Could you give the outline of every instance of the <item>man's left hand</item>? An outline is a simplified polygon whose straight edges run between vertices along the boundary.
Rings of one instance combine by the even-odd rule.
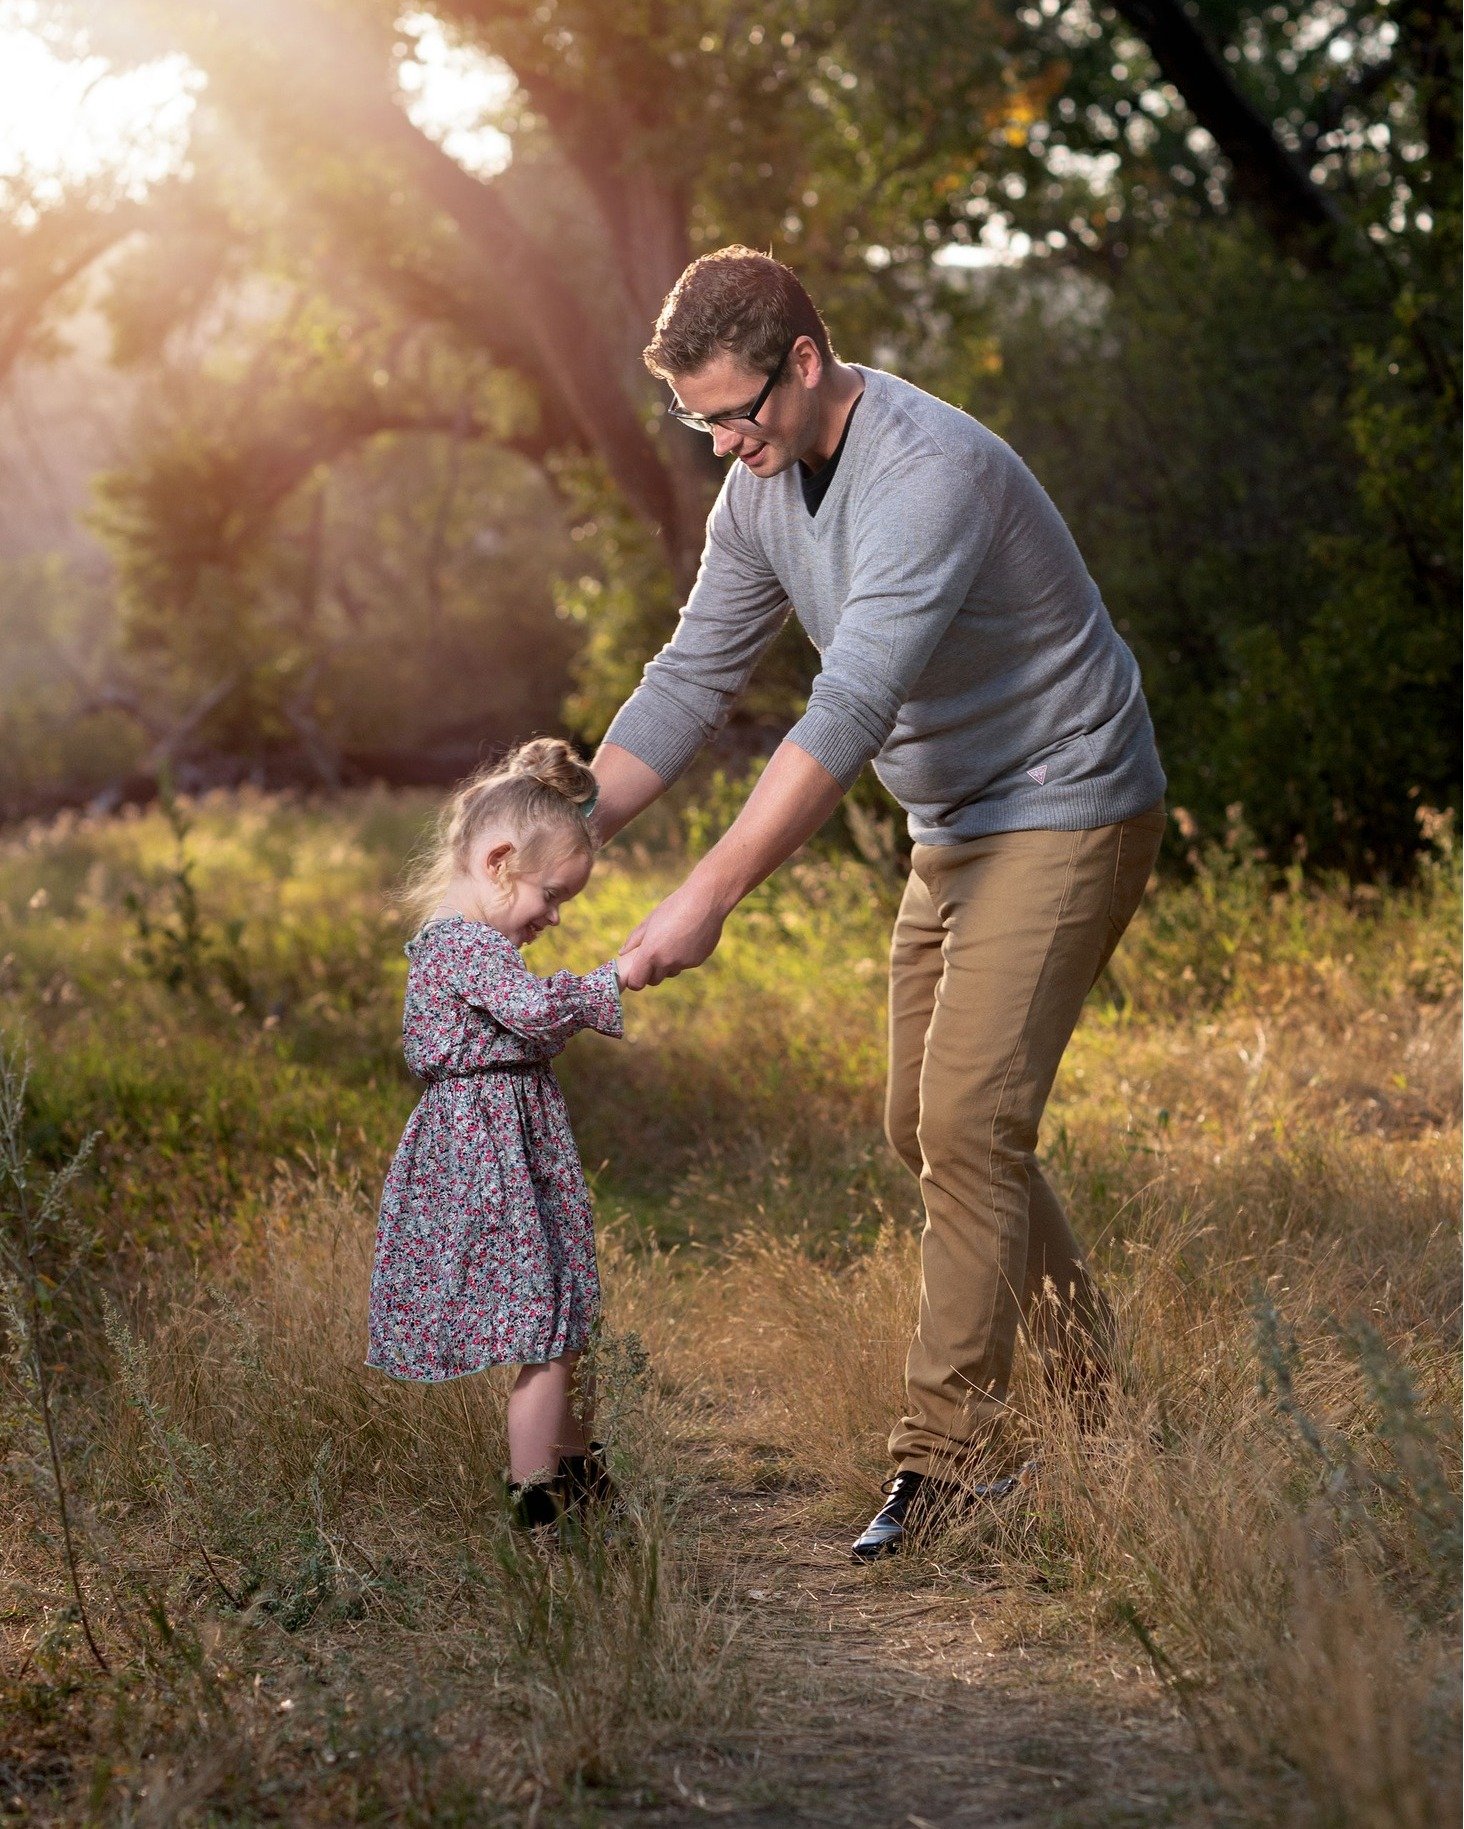
[[[837,779],[808,753],[785,739],[771,758],[736,820],[680,887],[667,897],[629,937],[620,953],[623,982],[628,990],[653,985],[704,962],[717,947],[727,915],[749,892],[798,849],[837,806],[844,790]]]
[[[726,916],[709,902],[703,889],[693,881],[688,881],[666,898],[628,937],[618,957],[624,988],[631,991],[658,984],[704,962],[717,947]]]

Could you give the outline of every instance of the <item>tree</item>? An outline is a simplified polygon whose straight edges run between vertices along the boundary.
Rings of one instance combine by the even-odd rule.
[[[454,750],[458,772],[473,761],[475,737],[508,738],[521,715],[536,723],[553,717],[571,636],[553,625],[547,570],[567,546],[560,512],[542,472],[539,438],[517,432],[526,410],[507,377],[356,295],[350,307],[286,278],[276,250],[274,288],[211,313],[205,345],[157,352],[126,464],[100,478],[97,522],[115,551],[129,653],[180,707],[207,700],[213,742],[255,757],[295,750],[325,785],[337,785],[354,756],[372,755],[379,773],[388,752],[433,746],[458,726],[468,751]],[[152,288],[131,274],[128,291],[149,298]],[[480,684],[487,649],[496,657],[491,681]],[[140,332],[124,322],[122,342],[136,346]]]
[[[1294,0],[1259,7],[1244,0],[1115,0],[1112,8],[1016,0],[1035,55],[1065,66],[1061,92],[1050,112],[1009,135],[1021,153],[1000,201],[1036,239],[1050,233],[1112,259],[1170,220],[1227,215],[1236,205],[1246,209],[1279,250],[1332,270],[1356,262],[1363,237],[1382,247],[1414,225],[1442,227],[1458,206],[1457,92],[1459,71],[1459,9],[1445,0],[1393,6],[1386,0],[1340,0],[1324,12]]]
[[[77,281],[96,262],[144,224],[145,210],[139,202],[110,194],[110,187],[76,186],[59,201],[39,202],[24,178],[0,181],[0,388],[24,355],[34,356],[53,346],[53,319]]]
[[[108,8],[95,20],[100,42],[120,56],[183,48],[210,72],[209,105],[192,150],[193,182],[152,216],[152,233],[113,274],[112,313],[122,358],[163,364],[131,461],[105,483],[104,522],[119,559],[133,647],[176,676],[180,708],[213,690],[205,667],[246,680],[209,728],[299,721],[299,693],[271,656],[283,642],[301,679],[318,674],[309,642],[288,641],[264,580],[278,518],[323,466],[386,431],[484,429],[469,397],[374,386],[392,361],[354,360],[308,329],[315,320],[370,318],[377,351],[433,348],[438,369],[517,381],[491,435],[564,480],[583,529],[616,520],[602,476],[656,542],[640,572],[640,630],[662,628],[699,557],[703,516],[718,474],[708,446],[660,416],[638,354],[661,298],[700,240],[801,230],[777,200],[791,190],[810,212],[809,261],[831,276],[882,216],[902,217],[926,167],[944,164],[942,100],[932,104],[907,39],[870,38],[881,81],[866,85],[832,55],[842,10],[788,7],[788,31],[712,5],[666,18],[577,4],[543,17],[525,6],[444,5],[438,15],[474,45],[510,61],[517,79],[514,164],[489,180],[463,170],[410,121],[395,90],[393,57],[405,44],[389,13],[368,4],[215,9],[172,0],[126,16]],[[313,301],[246,360],[237,344],[260,330],[259,279]],[[938,88],[995,78],[999,57],[983,45],[963,64],[947,57]],[[206,352],[194,326],[212,325],[242,289],[253,302]],[[852,292],[876,318],[879,281],[858,262]],[[916,8],[930,55],[952,7]]]
[[[847,0],[780,0],[751,19],[725,1],[434,0],[432,16],[462,47],[511,71],[508,169],[467,170],[409,116],[395,74],[417,27],[377,0],[58,1],[120,56],[183,49],[209,76],[182,237],[177,199],[157,209],[112,276],[120,350],[172,377],[107,498],[137,641],[160,661],[247,649],[253,724],[326,725],[317,687],[332,666],[313,583],[312,528],[327,483],[415,424],[440,450],[507,449],[552,479],[575,525],[559,609],[584,635],[574,713],[589,735],[670,621],[696,560],[714,471],[706,445],[665,421],[637,355],[663,291],[697,249],[738,238],[773,245],[803,271],[847,352],[884,361],[1009,429],[1074,520],[1110,603],[1146,659],[1184,791],[1230,798],[1239,781],[1278,852],[1299,829],[1317,854],[1368,869],[1399,859],[1403,755],[1386,731],[1451,691],[1438,640],[1457,594],[1456,336],[1458,11],[1435,0],[1204,1],[916,0],[896,11]],[[958,244],[1003,238],[1027,257],[1015,287],[969,284],[936,257]],[[1398,657],[1357,741],[1334,742],[1336,713],[1384,652]],[[793,709],[808,659],[786,648],[761,710]],[[1338,819],[1336,783],[1383,808],[1371,827]],[[1448,756],[1430,748],[1419,778],[1438,781]]]
[[[637,357],[664,294],[703,239],[732,232],[788,239],[786,199],[834,188],[823,234],[889,193],[890,178],[943,159],[948,135],[928,92],[933,68],[891,54],[891,34],[870,29],[848,0],[774,6],[751,25],[724,0],[671,9],[652,0],[613,8],[595,1],[443,0],[434,13],[454,34],[513,71],[515,162],[489,179],[467,171],[410,120],[395,89],[394,62],[407,46],[394,12],[371,0],[255,0],[225,9],[191,0],[158,0],[144,9],[91,9],[99,44],[122,53],[181,48],[209,74],[209,97],[300,208],[320,220],[352,261],[417,317],[430,317],[530,384],[546,445],[594,453],[631,507],[655,529],[673,573],[684,587],[695,567],[712,468],[704,447],[645,414],[652,394]],[[941,50],[938,91],[1001,92],[1006,45],[1018,29],[994,13],[990,40],[963,31],[965,9],[943,0],[922,0],[903,23],[915,43]],[[841,260],[872,224],[846,220],[828,255]],[[864,47],[878,67],[866,81],[853,65]],[[896,122],[907,104],[921,132]]]

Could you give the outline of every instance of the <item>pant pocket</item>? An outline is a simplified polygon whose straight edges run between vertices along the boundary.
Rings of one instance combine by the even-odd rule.
[[[1109,912],[1105,965],[1140,905],[1157,859],[1167,823],[1167,812],[1161,804],[1122,823],[1118,831],[1118,849]]]

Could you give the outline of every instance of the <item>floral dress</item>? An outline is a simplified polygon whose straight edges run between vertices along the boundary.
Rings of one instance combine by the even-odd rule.
[[[428,1082],[390,1165],[380,1211],[370,1299],[368,1364],[399,1378],[439,1382],[500,1364],[542,1363],[586,1347],[599,1302],[591,1203],[551,1057],[586,1026],[616,1037],[624,1032],[615,962],[582,977],[563,970],[544,980],[531,975],[513,942],[493,928],[454,914],[425,926],[406,947],[410,962],[404,1013],[404,1052],[411,1070]]]

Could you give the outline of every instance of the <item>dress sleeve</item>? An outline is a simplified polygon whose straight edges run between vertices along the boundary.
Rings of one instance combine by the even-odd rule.
[[[545,1058],[560,1051],[572,1036],[586,1027],[617,1038],[624,1033],[617,969],[613,960],[583,976],[564,970],[542,979],[529,971],[511,942],[489,930],[462,950],[458,991],[466,1003],[490,1016],[495,1023],[525,1044],[529,1055]]]

